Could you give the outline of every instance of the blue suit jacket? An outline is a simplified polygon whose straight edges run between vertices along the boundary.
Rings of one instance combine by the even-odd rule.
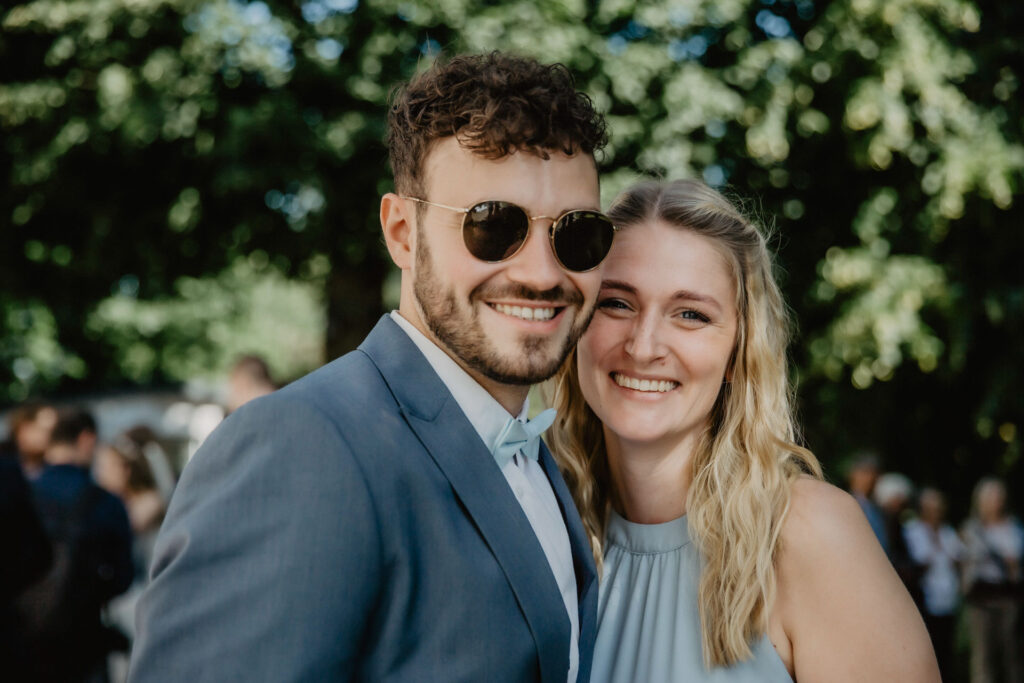
[[[438,376],[405,333],[386,315],[358,349],[270,396],[248,404],[224,422],[187,465],[155,547],[151,584],[139,604],[131,681],[323,681],[566,682],[570,625],[559,589],[532,528],[496,463]],[[550,453],[543,447],[540,461],[550,480],[569,533],[579,593],[581,634],[579,681],[588,681],[596,626],[596,573],[580,520]]]

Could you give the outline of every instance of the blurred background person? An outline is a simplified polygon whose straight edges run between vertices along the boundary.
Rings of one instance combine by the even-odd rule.
[[[994,681],[1020,682],[1024,673],[1019,643],[1021,560],[1024,553],[1024,534],[1019,523],[1006,512],[1006,487],[1000,479],[983,477],[975,487],[972,504],[972,514],[962,528],[962,539],[965,547],[963,565],[963,580],[966,593],[966,614],[971,648],[970,665],[971,683],[987,683]]]
[[[165,512],[167,502],[157,485],[150,462],[143,450],[156,442],[150,439],[151,432],[145,428],[136,428],[118,437],[112,444],[99,447],[93,470],[98,484],[121,499],[127,510],[133,536],[133,551],[134,575],[132,583],[127,591],[111,600],[105,613],[111,624],[120,630],[130,641],[134,639],[134,617],[135,605],[147,582],[154,542]],[[113,652],[109,659],[112,681],[122,681],[127,677],[129,659],[127,652]]]
[[[919,609],[923,607],[923,595],[921,587],[921,577],[924,570],[922,566],[913,560],[905,540],[903,526],[912,516],[913,512],[911,503],[914,495],[914,486],[910,479],[901,473],[887,472],[878,477],[874,490],[874,499],[883,516],[888,558]]]
[[[177,475],[170,458],[161,443],[160,439],[151,427],[144,425],[137,425],[125,431],[114,443],[120,443],[122,438],[129,440],[134,446],[145,461],[151,475],[156,488],[165,504],[169,501],[176,484]]]
[[[17,456],[26,475],[30,479],[37,477],[44,467],[44,454],[49,442],[51,432],[57,420],[57,413],[54,407],[42,401],[33,401],[20,404],[11,411],[8,417],[8,438],[0,447],[0,452],[6,455]]]
[[[135,542],[133,546],[136,550],[136,575],[145,573],[153,538],[163,518],[166,502],[157,487],[150,465],[138,446],[129,437],[121,436],[111,445],[102,446],[98,452],[94,467],[96,482],[105,489],[119,498],[125,505]]]
[[[226,407],[228,414],[232,413],[249,401],[273,392],[277,387],[272,379],[268,364],[260,355],[247,355],[239,358],[233,365],[228,377],[227,386]]]
[[[225,382],[223,403],[206,403],[198,406],[193,410],[188,427],[189,434],[188,459],[192,456],[227,415],[234,412],[247,402],[275,391],[277,387],[272,379],[268,364],[260,355],[246,355],[238,358],[232,365]]]
[[[44,574],[52,562],[52,555],[48,539],[36,512],[29,487],[15,453],[0,454],[0,550],[4,558],[0,565],[0,676],[10,680],[20,680],[26,665],[24,659],[25,645],[22,641],[23,633],[15,608],[15,598],[24,589]]]
[[[924,569],[920,579],[920,586],[923,597],[922,613],[936,652],[943,680],[954,681],[953,653],[955,644],[956,620],[960,599],[959,563],[964,551],[963,545],[955,531],[945,520],[946,510],[945,496],[938,489],[926,487],[920,491],[918,499],[918,517],[909,521],[904,528],[906,542],[911,558]]]
[[[26,651],[31,670],[25,680],[51,683],[72,682],[101,682],[107,680],[106,655],[113,648],[125,644],[102,623],[101,610],[111,598],[127,589],[132,580],[131,533],[127,514],[122,501],[93,483],[89,471],[96,447],[96,424],[90,413],[75,409],[60,412],[45,454],[46,467],[32,484],[33,496],[42,521],[53,546],[54,562],[50,572],[21,595],[18,600],[27,642]]]
[[[876,454],[865,452],[855,455],[847,471],[849,490],[858,503],[867,518],[873,532],[888,556],[889,550],[889,545],[884,514],[873,499],[874,490],[880,474],[880,460]]]

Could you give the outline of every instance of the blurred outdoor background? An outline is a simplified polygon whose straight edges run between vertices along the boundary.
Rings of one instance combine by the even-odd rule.
[[[178,468],[195,444],[189,425],[203,406],[224,402],[223,378],[243,353],[264,357],[276,382],[284,383],[355,347],[383,312],[397,304],[397,279],[379,237],[378,197],[392,188],[383,140],[388,90],[442,53],[504,49],[565,63],[610,121],[611,143],[601,160],[604,204],[638,176],[696,177],[734,194],[772,230],[785,292],[798,326],[791,356],[805,437],[833,482],[844,487],[847,464],[869,451],[886,470],[945,492],[955,526],[968,515],[972,488],[985,475],[1006,481],[1009,508],[1019,510],[1024,487],[1024,275],[1024,2],[1003,0],[295,0],[35,0],[0,10],[0,413],[30,398],[88,405],[100,418],[101,439],[143,421],[156,431]]]

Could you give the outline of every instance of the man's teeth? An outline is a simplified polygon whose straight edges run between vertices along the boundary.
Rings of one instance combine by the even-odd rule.
[[[615,373],[613,373],[613,380],[619,385],[634,390],[646,392],[658,392],[663,393],[671,390],[678,386],[678,382],[659,380],[638,379]]]
[[[555,308],[538,308],[514,306],[499,304],[493,304],[493,306],[498,312],[525,320],[536,321],[544,321],[552,319],[555,314]]]

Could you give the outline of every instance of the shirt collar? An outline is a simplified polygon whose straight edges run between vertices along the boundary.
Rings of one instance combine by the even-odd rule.
[[[429,364],[445,385],[485,445],[489,449],[507,422],[509,415],[508,411],[442,349],[403,317],[397,310],[393,310],[389,315],[409,337],[425,357]],[[528,396],[516,418],[521,421],[525,421],[528,414],[529,404]]]

